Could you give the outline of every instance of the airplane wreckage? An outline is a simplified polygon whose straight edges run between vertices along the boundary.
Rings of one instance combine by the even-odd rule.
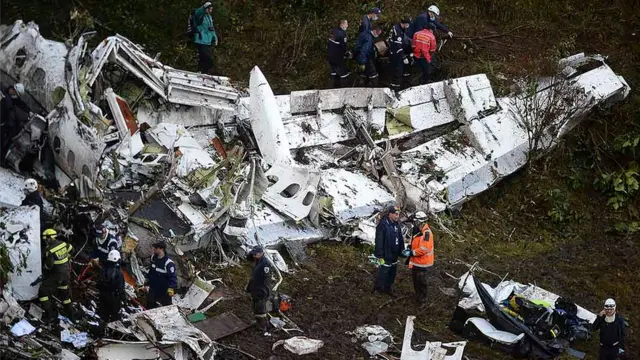
[[[1,241],[6,244],[12,259],[24,259],[30,271],[12,274],[3,300],[5,319],[18,319],[25,314],[17,302],[35,299],[38,289],[29,285],[41,274],[38,211],[20,207],[24,164],[46,184],[64,194],[49,197],[48,209],[72,238],[81,234],[81,245],[91,223],[101,220],[126,241],[123,250],[138,286],[145,280],[138,259],[149,258],[148,245],[161,236],[180,254],[216,244],[226,260],[225,250],[239,253],[257,244],[271,248],[269,255],[281,271],[287,272],[286,264],[275,248],[287,250],[293,259],[300,259],[304,243],[330,238],[353,237],[373,243],[376,213],[393,202],[410,211],[421,210],[436,213],[455,208],[524,166],[534,156],[541,156],[597,106],[609,106],[626,98],[631,88],[605,62],[603,56],[579,54],[560,60],[556,77],[537,79],[533,88],[497,99],[486,75],[480,74],[412,87],[396,93],[387,88],[351,88],[299,91],[275,96],[258,66],[251,71],[248,89],[240,89],[225,77],[204,75],[171,68],[143,51],[142,47],[119,35],[108,37],[90,51],[88,44],[91,33],[84,33],[74,44],[43,39],[36,24],[17,21],[12,25],[0,25],[0,67],[3,87],[22,82],[27,90],[26,100],[33,112],[7,154],[6,164],[16,172],[1,168],[2,186],[0,197],[4,227]],[[101,360],[132,351],[128,358],[156,358],[158,351],[147,344],[159,341],[172,348],[178,358],[211,354],[212,339],[185,321],[176,306],[136,313],[128,333],[137,336],[137,342],[109,341],[97,352]],[[476,329],[497,335],[497,341],[510,344],[518,341],[476,318],[470,318]],[[409,348],[403,359],[436,359],[438,351],[418,353]],[[452,344],[458,355],[441,358],[461,358],[464,344]],[[492,295],[479,291],[478,305]],[[69,342],[87,342],[69,335]],[[159,338],[148,337],[152,327]]]

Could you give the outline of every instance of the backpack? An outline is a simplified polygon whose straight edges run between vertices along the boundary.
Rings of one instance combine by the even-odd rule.
[[[185,34],[186,37],[192,38],[195,34],[199,33],[197,27],[202,23],[203,19],[204,18],[201,18],[199,24],[196,19],[195,12],[197,10],[193,10],[189,16],[187,24],[187,28]]]

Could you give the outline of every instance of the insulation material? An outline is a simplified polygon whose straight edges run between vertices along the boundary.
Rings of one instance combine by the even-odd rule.
[[[180,177],[185,177],[195,170],[202,168],[211,168],[216,164],[208,152],[195,140],[183,126],[174,124],[162,123],[148,130],[148,133],[161,145],[171,150],[177,147],[181,154],[178,161],[176,174]]]
[[[0,241],[6,246],[10,259],[16,270],[9,274],[9,282],[11,285],[13,297],[19,301],[26,301],[31,300],[37,297],[39,286],[31,286],[31,283],[35,282],[42,273],[41,255],[40,224],[40,213],[37,206],[21,207],[13,209],[4,209],[0,218],[0,223],[5,224],[3,229],[0,230]]]
[[[297,221],[301,220],[309,214],[312,205],[317,193],[318,184],[320,180],[320,171],[303,167],[279,164],[274,164],[265,174],[267,178],[275,182],[268,187],[266,192],[262,195],[262,200],[271,205],[279,211]]]
[[[367,217],[389,205],[394,203],[395,197],[378,183],[370,179],[362,173],[353,172],[343,169],[328,169],[322,172],[322,178],[320,182],[320,188],[333,198],[333,207],[334,215],[341,221],[345,221],[352,218],[361,217]]]
[[[251,127],[262,156],[266,162],[273,165],[277,163],[290,164],[292,161],[289,151],[290,146],[281,115],[278,109],[276,100],[272,90],[263,74],[258,67],[254,67],[251,72],[250,83],[250,115]]]
[[[320,340],[312,339],[302,336],[298,336],[288,339],[284,340],[280,340],[274,343],[271,350],[275,350],[278,346],[283,345],[285,349],[295,354],[300,355],[304,355],[318,352],[318,350],[324,346],[324,342]]]
[[[483,117],[487,113],[497,109],[497,104],[490,82],[485,74],[481,74],[447,80],[444,84],[444,91],[454,116],[459,122],[464,123]]]

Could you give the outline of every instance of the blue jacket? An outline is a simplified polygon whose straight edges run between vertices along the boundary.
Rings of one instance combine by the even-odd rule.
[[[149,291],[157,295],[162,295],[166,293],[169,287],[175,289],[177,285],[177,278],[175,264],[166,254],[161,258],[157,258],[154,253],[151,258],[151,267],[147,276],[149,281]]]
[[[101,263],[106,263],[108,254],[112,250],[119,250],[118,240],[113,235],[109,233],[106,239],[101,243],[100,238],[96,238],[96,247],[92,253],[90,258],[98,258]]]
[[[374,37],[370,30],[366,32],[362,32],[358,37],[354,51],[356,58],[357,64],[366,64],[369,59],[374,59],[375,55],[374,41]]]
[[[272,270],[268,260],[265,255],[261,258],[260,258],[253,268],[250,281],[247,286],[246,291],[251,294],[252,297],[256,299],[268,299],[270,292],[270,287],[269,282],[271,275]]]
[[[401,24],[395,24],[390,33],[389,39],[390,55],[395,56],[404,57],[403,45],[405,30],[401,26]]]
[[[367,32],[371,31],[372,27],[372,21],[368,18],[367,14],[365,14],[362,19],[359,29],[359,33]]]
[[[402,233],[400,225],[397,223],[392,223],[388,217],[384,217],[378,224],[376,229],[375,248],[374,255],[378,258],[383,258],[386,264],[391,264],[397,262],[400,255],[405,247]]]
[[[347,36],[346,32],[339,27],[335,27],[337,28],[332,29],[329,35],[328,42],[328,58],[327,58],[330,63],[339,63],[344,60],[344,57],[347,50]]]
[[[195,12],[195,23],[198,24],[196,28],[196,32],[194,36],[194,43],[199,44],[207,45],[211,45],[217,41],[217,35],[214,28],[212,17],[206,11],[203,7],[199,7]]]
[[[430,18],[428,13],[424,12],[414,19],[413,23],[408,27],[407,35],[409,38],[413,38],[413,36],[416,32],[420,31],[426,27],[427,23],[432,22],[436,27],[436,28],[446,33],[450,32],[449,31],[448,27],[434,19]]]

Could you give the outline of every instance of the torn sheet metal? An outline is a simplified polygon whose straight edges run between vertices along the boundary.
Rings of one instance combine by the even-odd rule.
[[[264,161],[272,165],[277,163],[290,164],[292,161],[289,151],[290,145],[284,126],[281,115],[277,107],[277,103],[270,86],[263,74],[258,67],[254,67],[251,72],[250,81],[250,101],[251,127]]]
[[[197,356],[201,360],[212,344],[211,339],[205,334],[194,326],[180,313],[179,309],[176,305],[172,305],[145,311],[133,316],[134,322],[139,329],[144,332],[149,339],[155,342],[170,342],[183,343],[189,347]]]
[[[152,126],[162,123],[169,123],[181,125],[186,127],[217,124],[225,122],[233,117],[234,111],[223,110],[200,106],[189,106],[170,104],[155,105],[153,106],[146,102],[140,102],[137,106],[136,117],[139,124],[146,123]],[[190,128],[191,133],[196,129]]]
[[[394,98],[392,91],[388,88],[343,88],[339,89],[312,90],[300,91],[293,91],[290,95],[290,110],[291,114],[307,113],[314,113],[318,111],[337,110],[344,108],[344,106],[349,106],[353,108],[385,108],[390,105]]]
[[[138,126],[135,118],[125,99],[122,98],[114,93],[112,88],[107,88],[104,94],[121,137],[123,139],[128,135],[133,135],[138,131]]]
[[[104,339],[105,342],[109,342],[106,345],[95,348],[97,358],[100,360],[111,360],[116,359],[120,360],[157,359],[161,357],[162,352],[151,343],[147,341],[142,342],[122,341],[108,339]]]
[[[398,99],[394,104],[390,111],[398,121],[413,128],[414,131],[424,130],[456,121],[444,91],[445,85],[445,81],[412,87],[404,90],[398,93]]]
[[[464,349],[466,345],[466,341],[450,343],[430,342],[426,342],[425,347],[422,351],[417,351],[413,350],[411,343],[414,327],[415,316],[408,316],[406,322],[401,355],[400,360],[462,360]],[[448,351],[447,349],[454,349],[452,355],[447,355]]]
[[[468,319],[465,323],[465,328],[469,326],[473,326],[485,336],[490,339],[499,343],[507,345],[513,345],[519,343],[525,336],[524,332],[518,335],[496,329],[494,325],[487,320],[483,318],[477,317],[473,317]]]
[[[172,299],[173,304],[181,308],[192,310],[197,310],[208,297],[210,293],[214,290],[215,286],[210,281],[206,281],[200,277],[196,277],[186,293],[180,296],[174,296]]]
[[[279,211],[297,221],[301,220],[309,214],[312,205],[317,193],[318,184],[320,180],[320,170],[291,165],[275,164],[265,174],[267,178],[272,183],[262,197],[262,200],[271,205]]]
[[[228,78],[218,77],[173,69],[166,69],[164,77],[167,82],[167,92],[168,100],[173,103],[198,107],[205,107],[217,109],[234,111],[235,107],[234,103],[238,100],[238,92],[231,87],[222,85],[224,83],[228,84]]]
[[[555,302],[560,296],[534,285],[525,285],[512,280],[509,280],[501,282],[494,288],[485,283],[481,283],[489,295],[493,298],[497,304],[505,300],[513,293],[521,296],[529,300],[543,300],[554,306]],[[484,311],[481,300],[474,283],[473,275],[469,275],[465,273],[460,278],[458,286],[463,292],[464,296],[461,299],[458,305],[464,309],[476,309],[480,311]],[[591,323],[596,320],[596,315],[588,310],[576,304],[578,310],[576,316]]]
[[[204,149],[200,145],[189,133],[183,126],[174,124],[164,123],[160,123],[147,131],[155,140],[159,144],[170,150],[176,148],[180,151],[181,155],[178,159],[178,163],[176,173],[179,177],[185,177],[195,170],[202,168],[209,168],[214,167],[215,163],[210,154]]]
[[[0,207],[15,207],[20,206],[25,196],[23,191],[25,178],[19,174],[3,167],[0,167]]]
[[[31,300],[37,297],[39,286],[30,286],[42,273],[41,261],[40,218],[40,212],[36,205],[29,207],[21,207],[13,209],[4,209],[0,218],[0,223],[4,224],[4,228],[0,230],[0,241],[6,246],[11,262],[16,269],[9,274],[9,282],[11,285],[13,297],[19,301],[26,301]]]
[[[493,111],[497,110],[497,104],[490,82],[485,74],[481,74],[447,80],[444,85],[444,91],[454,116],[459,122],[464,123],[480,118]]]
[[[26,24],[21,20],[16,20],[12,26],[3,26],[0,30],[0,38],[2,42],[0,49],[0,69],[6,73],[12,78],[23,83],[26,90],[38,103],[48,111],[52,110],[57,103],[53,94],[57,92],[59,88],[66,92],[65,67],[68,50],[64,43],[48,40],[40,35],[38,26],[33,21]]]
[[[385,207],[394,203],[395,197],[378,183],[370,179],[362,173],[349,171],[344,169],[328,169],[323,172],[319,187],[328,195],[333,198],[333,207],[334,215],[341,221],[345,221],[352,218],[361,217],[368,217],[373,213],[379,211]]]

